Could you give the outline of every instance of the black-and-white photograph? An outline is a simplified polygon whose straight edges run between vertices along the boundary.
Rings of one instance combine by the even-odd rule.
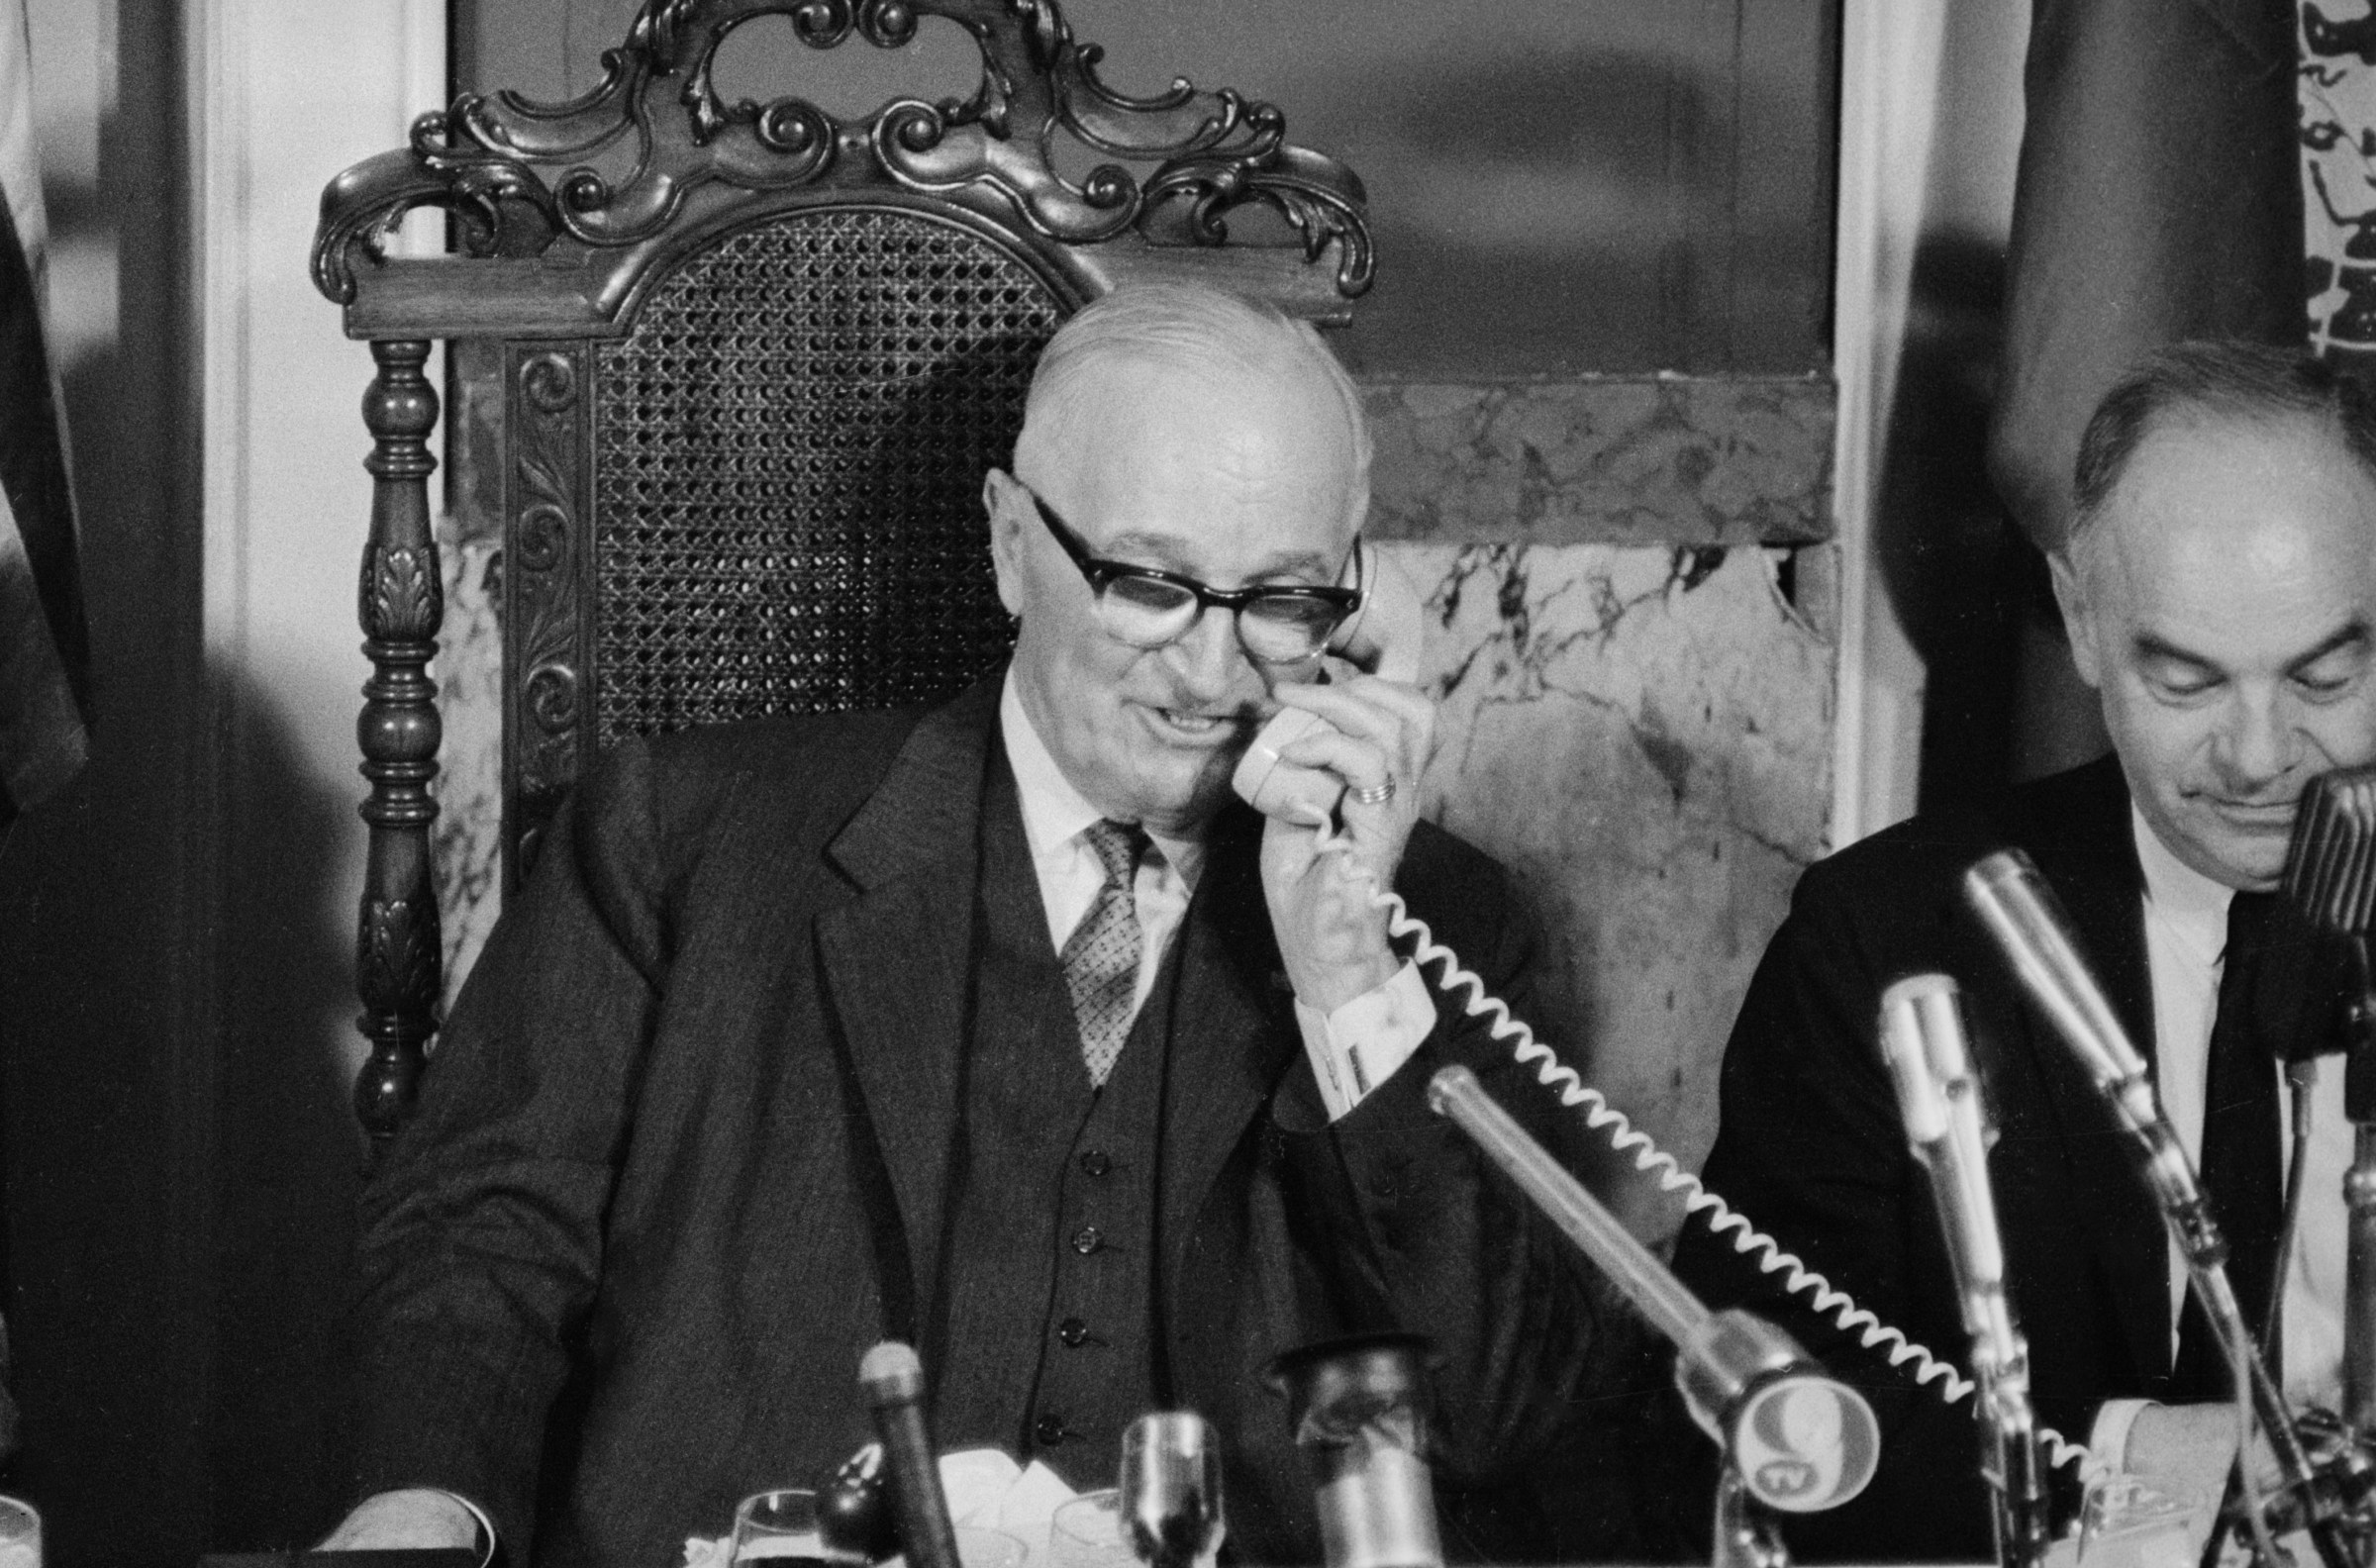
[[[0,0],[0,1568],[1346,1568],[1952,1563],[2050,1568],[2376,1568],[2376,0]]]

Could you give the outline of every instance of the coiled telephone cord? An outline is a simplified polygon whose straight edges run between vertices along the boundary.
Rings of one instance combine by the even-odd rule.
[[[1410,912],[1404,900],[1351,858],[1351,841],[1328,823],[1316,824],[1319,853],[1340,855],[1367,886],[1371,905],[1386,912],[1392,934],[1412,941],[1416,962],[1437,965],[1445,992],[1467,991],[1464,1011],[1469,1017],[1489,1018],[1489,1029],[1567,1108],[1583,1108],[1587,1125],[1632,1158],[1636,1170],[1653,1173],[1662,1192],[1683,1194],[1686,1212],[1700,1217],[1719,1236],[1729,1236],[1735,1251],[1752,1255],[1761,1272],[1782,1275],[1782,1284],[1870,1349],[1882,1351],[1893,1367],[1907,1366],[1918,1384],[1933,1386],[1946,1403],[1955,1404],[1974,1393],[1974,1383],[1901,1330],[1882,1322],[1736,1212],[1564,1063],[1447,946],[1437,941],[1426,922]],[[2051,1427],[2039,1425],[2036,1434],[2051,1464],[2073,1466],[2090,1485],[2103,1478],[2105,1469],[2083,1444],[2073,1443]]]

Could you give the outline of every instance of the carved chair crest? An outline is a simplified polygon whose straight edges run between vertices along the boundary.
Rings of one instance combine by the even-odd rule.
[[[753,712],[887,705],[943,690],[999,656],[1007,634],[987,573],[977,496],[982,467],[1007,458],[1032,361],[1062,316],[1123,281],[1165,276],[1211,278],[1320,322],[1343,322],[1374,268],[1360,183],[1334,158],[1288,144],[1280,111],[1224,89],[1126,97],[1100,80],[1098,47],[1076,43],[1054,0],[646,0],[594,89],[566,104],[471,93],[414,123],[409,145],[349,167],[325,189],[312,273],[379,365],[365,405],[375,488],[358,604],[372,670],[360,728],[371,850],[357,938],[361,1027],[373,1050],[356,1086],[356,1112],[376,1141],[399,1126],[436,1025],[441,945],[430,849],[440,733],[430,662],[444,612],[427,485],[439,402],[423,371],[432,338],[491,344],[503,383],[506,879],[533,855],[543,824],[602,744],[618,736]],[[819,52],[854,40],[896,50],[934,18],[960,27],[978,49],[982,76],[968,97],[893,99],[862,118],[842,119],[800,95],[728,101],[718,62],[740,29],[782,26]],[[388,238],[418,208],[444,210],[456,254],[390,256]],[[1251,212],[1287,244],[1232,243],[1231,219]]]
[[[685,246],[793,191],[876,192],[931,198],[1064,246],[1093,246],[1134,234],[1156,246],[1223,245],[1230,213],[1253,204],[1274,211],[1302,236],[1302,263],[1274,269],[1275,286],[1290,286],[1308,314],[1338,320],[1372,280],[1373,259],[1359,181],[1336,160],[1287,143],[1281,111],[1230,91],[1197,91],[1182,79],[1160,96],[1136,100],[1109,89],[1099,77],[1100,48],[1076,43],[1053,0],[647,0],[622,47],[604,53],[605,80],[563,105],[472,94],[415,121],[410,146],[354,164],[326,189],[312,259],[317,286],[348,310],[348,331],[362,337],[402,323],[407,265],[384,258],[385,238],[409,210],[435,205],[455,215],[465,254],[515,264],[474,273],[489,326],[555,328],[616,319],[658,246]],[[893,100],[864,121],[844,122],[799,96],[727,103],[715,84],[718,52],[737,30],[766,17],[785,18],[803,43],[829,50],[856,34],[882,49],[907,45],[924,17],[942,17],[965,29],[980,49],[983,79],[966,100]],[[1054,166],[1060,136],[1108,157],[1159,165],[1142,177],[1118,160],[1101,162],[1076,184]],[[1110,287],[1145,259],[1127,249],[1089,266]],[[1336,248],[1330,298],[1311,284],[1308,264]],[[358,291],[358,256],[393,273],[386,287]],[[553,263],[576,263],[555,287]]]

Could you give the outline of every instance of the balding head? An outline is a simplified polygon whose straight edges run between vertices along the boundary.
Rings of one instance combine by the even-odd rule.
[[[2296,424],[2327,434],[2341,452],[2376,478],[2376,399],[2356,380],[2309,354],[2258,343],[2230,342],[2190,342],[2164,345],[2140,357],[2103,397],[2083,433],[2073,474],[2074,523],[2065,549],[2100,516],[2147,437],[2168,426]]]
[[[2052,564],[2079,673],[2101,693],[2107,725],[2139,811],[2156,835],[2183,863],[2231,888],[2265,889],[2280,875],[2296,800],[2311,776],[2376,758],[2376,443],[2365,396],[2327,368],[2260,347],[2193,343],[2155,353],[2109,394],[2084,438],[2075,490],[2080,522]]]
[[[1188,284],[1140,284],[1120,288],[1087,305],[1064,324],[1040,355],[1028,396],[1025,425],[1015,450],[1015,473],[1032,484],[1081,460],[1098,442],[1118,435],[1116,423],[1136,424],[1146,411],[1134,395],[1149,385],[1203,389],[1225,398],[1265,397],[1307,429],[1310,464],[1342,467],[1346,536],[1360,527],[1368,507],[1371,441],[1354,383],[1315,329],[1266,303],[1217,289]]]

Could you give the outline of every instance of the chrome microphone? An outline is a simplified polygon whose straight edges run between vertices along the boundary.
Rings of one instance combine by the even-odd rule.
[[[2118,1120],[2141,1146],[2144,1175],[2202,1289],[2226,1302],[2204,1301],[2216,1323],[2227,1324],[2235,1308],[2224,1269],[2227,1250],[2187,1155],[2161,1112],[2144,1059],[2134,1047],[2072,939],[2058,902],[2024,852],[2006,849],[1985,857],[1965,872],[1964,893],[2027,989],[2085,1067]]]
[[[2285,898],[2325,931],[2348,935],[2365,935],[2376,920],[2376,765],[2333,770],[2309,782],[2298,804],[2282,884]]]
[[[1417,1334],[1380,1333],[1309,1345],[1282,1355],[1269,1364],[1268,1379],[1288,1399],[1290,1427],[1314,1474],[1325,1568],[1440,1568],[1444,1565],[1428,1463],[1423,1381],[1427,1341]]]
[[[2342,1536],[2339,1504],[2309,1462],[2293,1419],[2246,1326],[2226,1270],[2227,1248],[2188,1157],[2159,1106],[2144,1060],[2129,1040],[2095,977],[2077,950],[2059,904],[2026,853],[2015,849],[1992,853],[1968,868],[1963,880],[1965,895],[2034,1000],[2094,1078],[2099,1092],[2138,1146],[2140,1169],[2188,1265],[2192,1287],[2236,1369],[2239,1400],[2248,1398],[2276,1455],[2286,1488],[2299,1499],[2326,1568],[2348,1568],[2352,1558]]]
[[[2115,1098],[2115,1110],[2132,1130],[2158,1120],[2145,1065],[2069,935],[2066,917],[2027,854],[2017,849],[1995,852],[1968,868],[1964,880],[1965,894],[2025,986],[2095,1078],[2098,1089]]]
[[[2347,1219],[2341,1415],[2349,1430],[2363,1437],[2376,1435],[2376,987],[2371,986],[2368,931],[2376,916],[2376,765],[2331,771],[2311,781],[2299,801],[2282,884],[2286,899],[2319,929],[2345,941],[2355,993],[2348,1001],[2344,1109],[2355,1128],[2354,1161],[2343,1182]]]
[[[2048,1504],[2030,1396],[2028,1353],[2006,1291],[2003,1246],[1985,1157],[1993,1132],[1966,1049],[1957,986],[1943,974],[1925,974],[1898,981],[1882,997],[1880,1034],[1914,1154],[1928,1169],[1955,1276],[1980,1394],[1979,1411],[1988,1442],[1987,1480],[1991,1487],[1999,1559],[2008,1568],[2032,1568],[2043,1562],[2050,1534]]]
[[[1745,1519],[1748,1502],[1786,1513],[1816,1513],[1848,1502],[1864,1490],[1877,1466],[1880,1441],[1877,1422],[1863,1397],[1826,1374],[1787,1333],[1742,1311],[1714,1313],[1487,1094],[1471,1070],[1455,1064],[1436,1071],[1428,1088],[1431,1107],[1459,1126],[1479,1146],[1678,1349],[1676,1384],[1695,1420],[1724,1449],[1728,1466],[1718,1501],[1718,1562],[1775,1559],[1779,1541],[1761,1538]]]
[[[1211,1563],[1226,1533],[1220,1442],[1207,1422],[1193,1412],[1160,1412],[1139,1417],[1124,1434],[1118,1501],[1122,1525],[1136,1557],[1150,1568],[1190,1568]]]

